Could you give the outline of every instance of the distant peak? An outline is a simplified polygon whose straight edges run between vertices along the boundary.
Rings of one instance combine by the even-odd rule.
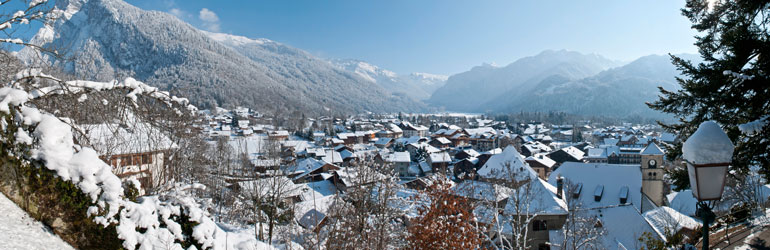
[[[483,63],[482,63],[481,67],[493,68],[497,68],[500,66],[498,65],[494,62],[489,63],[485,62]]]
[[[434,80],[445,81],[447,80],[449,76],[426,73],[415,72],[415,73],[410,74],[414,77],[423,79],[428,80]]]

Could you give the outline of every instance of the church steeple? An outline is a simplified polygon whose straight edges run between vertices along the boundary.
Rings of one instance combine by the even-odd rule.
[[[664,174],[663,160],[664,160],[664,151],[654,143],[650,143],[646,148],[642,150],[640,154],[641,158],[641,164],[640,166],[642,174],[642,193],[653,202],[657,206],[665,205],[664,187],[665,183],[663,180]],[[642,207],[643,212],[653,208]]]

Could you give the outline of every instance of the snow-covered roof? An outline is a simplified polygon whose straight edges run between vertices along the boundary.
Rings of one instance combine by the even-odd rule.
[[[638,209],[641,205],[641,192],[642,178],[641,171],[638,165],[627,165],[609,164],[566,162],[551,173],[548,182],[555,186],[559,176],[565,178],[568,183],[575,186],[582,184],[579,197],[579,201],[584,208],[590,208],[611,206],[620,204],[620,191],[625,187],[630,190],[626,202],[631,203]],[[603,191],[602,196],[599,202],[594,201],[594,192],[599,186],[603,186]],[[566,191],[570,188],[565,185]]]
[[[337,194],[337,189],[331,181],[327,180],[311,182],[306,183],[298,184],[301,193],[301,197],[302,201],[312,201],[320,198]]]
[[[451,144],[451,141],[448,139],[444,137],[439,137],[435,139],[437,141],[442,144]]]
[[[526,161],[535,161],[545,166],[545,167],[552,168],[556,163],[556,162],[545,155],[543,154],[535,154],[537,155],[527,157],[525,160]]]
[[[604,138],[602,145],[613,146],[617,145],[617,144],[619,141],[619,139],[613,138]]]
[[[537,176],[534,171],[525,163],[524,159],[513,146],[508,146],[499,154],[494,155],[488,159],[486,163],[476,171],[482,178],[499,179],[507,179],[513,176],[520,176],[519,171],[525,171],[522,176],[527,177],[526,171],[530,173],[528,174],[532,176]],[[515,171],[515,173],[510,173],[509,171]]]
[[[471,149],[467,149],[465,150],[461,150],[467,154],[471,157],[477,157],[481,154],[476,151],[477,150]]]
[[[138,123],[130,125],[123,125],[112,123],[104,123],[100,124],[84,124],[77,127],[84,132],[93,148],[101,155],[110,155],[133,154],[166,150],[177,147],[177,145],[164,133],[157,128],[147,123]]]
[[[386,145],[392,141],[392,138],[382,137],[384,138],[380,138],[374,143],[377,145]]]
[[[659,136],[660,141],[672,143],[670,142],[674,142],[676,139],[676,135],[672,133],[667,133],[663,132],[665,133],[661,133],[660,138]]]
[[[509,200],[504,209],[504,213],[508,215],[525,214],[552,215],[562,215],[567,214],[568,210],[566,201],[556,196],[557,188],[541,179],[535,178],[516,189]],[[519,203],[517,207],[517,199]]]
[[[499,202],[509,197],[513,192],[513,190],[504,186],[481,181],[467,180],[456,185],[451,189],[456,195],[475,200]]]
[[[302,140],[289,140],[287,141],[281,141],[280,143],[282,147],[287,148],[291,148],[296,152],[298,152],[305,151],[307,148],[312,146],[310,142]]]
[[[674,192],[666,196],[669,202],[669,207],[676,210],[680,213],[690,216],[694,216],[697,208],[696,206],[697,200],[692,194],[691,190],[687,189],[679,192]]]
[[[389,129],[394,132],[397,133],[401,133],[403,132],[401,128],[396,125],[391,123],[390,125],[389,123]]]
[[[701,223],[693,218],[679,212],[671,207],[666,206],[662,206],[655,209],[648,211],[643,214],[644,216],[658,232],[664,233],[667,232],[674,234],[683,228],[691,229],[692,230],[700,227]]]
[[[299,196],[303,193],[302,191],[302,187],[293,183],[290,179],[284,176],[278,176],[272,177],[261,178],[254,180],[238,182],[238,184],[244,191],[248,193],[253,192],[258,192],[262,196],[271,195],[274,189],[270,187],[280,187],[281,195],[285,197]]]
[[[430,153],[429,156],[429,161],[432,163],[448,163],[452,161],[451,157],[450,156],[447,152],[438,152],[434,153]]]
[[[323,161],[317,160],[313,158],[307,158],[298,162],[292,166],[285,166],[287,173],[303,173],[294,179],[303,177],[305,175],[322,167],[328,163]]]
[[[601,220],[601,225],[606,231],[606,235],[602,236],[603,240],[604,249],[617,249],[621,246],[626,249],[635,249],[639,244],[638,240],[642,233],[647,232],[652,234],[652,236],[658,239],[665,239],[650,223],[635,207],[628,205],[614,206],[600,208],[589,209],[586,216],[592,216]]]
[[[322,161],[333,164],[341,163],[343,162],[343,158],[340,153],[334,150],[326,150],[325,156],[322,157]]]
[[[655,143],[651,143],[639,154],[644,155],[663,155],[664,153],[662,149],[658,147]]]
[[[305,228],[306,228],[310,230],[314,230],[326,217],[326,215],[315,209],[312,209],[307,212],[299,219],[298,223]]]
[[[526,142],[523,146],[527,148],[527,150],[533,153],[546,152],[552,151],[550,150],[552,149],[548,146],[540,142],[528,142],[527,144]]]
[[[569,146],[571,147],[562,148],[561,151],[563,151],[568,154],[574,158],[578,160],[582,160],[585,154],[584,152],[577,148],[573,146]]]
[[[394,152],[394,153],[387,155],[385,161],[390,162],[398,163],[411,162],[410,152]]]
[[[607,158],[606,149],[602,148],[590,148],[589,150],[588,148],[588,153],[586,157],[586,158],[593,159],[605,159]]]

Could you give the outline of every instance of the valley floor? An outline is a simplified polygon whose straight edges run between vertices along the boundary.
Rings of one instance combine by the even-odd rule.
[[[0,241],[3,249],[75,249],[62,240],[41,223],[32,218],[12,201],[7,198],[4,194],[0,193]]]

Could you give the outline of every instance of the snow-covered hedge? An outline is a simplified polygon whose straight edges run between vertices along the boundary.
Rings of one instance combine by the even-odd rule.
[[[121,82],[102,83],[78,81],[63,82],[55,87],[42,88],[29,93],[18,88],[8,87],[0,88],[0,115],[5,118],[0,121],[0,128],[4,133],[2,139],[4,154],[18,159],[20,163],[32,169],[39,168],[40,173],[52,172],[63,185],[70,184],[76,187],[88,199],[87,206],[82,206],[89,218],[107,229],[114,228],[125,249],[150,249],[158,247],[177,249],[189,248],[218,249],[237,249],[241,247],[258,247],[264,244],[246,239],[251,244],[244,244],[235,240],[226,241],[227,234],[202,211],[191,197],[178,196],[166,197],[162,200],[155,196],[140,197],[138,203],[125,198],[122,182],[111,170],[110,166],[100,159],[95,150],[77,145],[73,142],[72,127],[55,116],[44,112],[27,104],[31,99],[64,90],[71,93],[119,88],[130,89],[127,98],[134,100],[139,93],[169,103],[178,103],[189,109],[193,109],[184,98],[177,98],[133,79],[129,78]],[[40,73],[27,71],[20,74],[17,78],[40,77]]]

